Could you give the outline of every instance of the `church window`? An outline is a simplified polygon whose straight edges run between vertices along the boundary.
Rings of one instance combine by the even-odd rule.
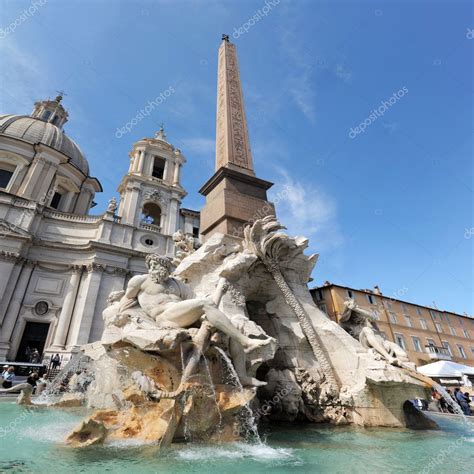
[[[54,194],[50,204],[50,207],[55,208],[53,209],[58,209],[60,203],[61,197],[62,199],[62,194],[56,191]]]
[[[153,168],[152,176],[159,179],[163,179],[164,175],[165,164],[166,162],[165,160],[159,157],[154,157],[154,161]]]
[[[13,171],[8,169],[0,169],[0,188],[7,188],[8,185],[12,176],[13,176]]]
[[[42,115],[42,118],[46,121],[51,117],[52,113],[51,111],[47,110],[45,110]]]
[[[148,238],[149,239],[145,239],[145,241],[144,241],[146,245],[151,246],[154,244],[153,240]]]
[[[39,301],[35,306],[35,312],[36,314],[41,316],[46,314],[48,312],[49,308],[49,306],[47,302],[43,301]]]
[[[146,203],[143,207],[142,218],[142,222],[146,224],[150,224],[160,226],[161,216],[161,208],[157,204],[153,203]]]

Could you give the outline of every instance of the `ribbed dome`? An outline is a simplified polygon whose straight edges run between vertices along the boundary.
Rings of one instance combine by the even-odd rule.
[[[41,143],[55,149],[70,158],[70,162],[83,172],[87,177],[89,174],[89,165],[78,145],[59,128],[51,123],[46,122],[38,118],[22,115],[0,115],[0,135],[4,135],[26,141],[32,144]]]

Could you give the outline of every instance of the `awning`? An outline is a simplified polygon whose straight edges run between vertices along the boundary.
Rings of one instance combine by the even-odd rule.
[[[449,361],[440,361],[418,367],[417,366],[417,371],[427,376],[432,377],[462,377],[463,374],[470,375],[474,375],[474,367],[469,366]]]

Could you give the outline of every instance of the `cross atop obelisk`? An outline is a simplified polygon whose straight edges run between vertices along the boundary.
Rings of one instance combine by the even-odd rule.
[[[239,71],[236,49],[234,44],[230,43],[228,35],[222,35],[222,42],[219,49],[218,56],[217,116],[216,131],[216,171],[221,167],[227,167],[247,174],[254,175],[253,164],[250,146]]]
[[[275,214],[274,205],[267,200],[267,191],[273,184],[255,176],[251,154],[239,71],[235,46],[230,41],[228,35],[223,35],[218,54],[218,81],[217,104],[216,145],[216,169],[214,174],[199,190],[206,198],[206,203],[200,214],[201,235],[204,240],[208,239],[211,235],[218,232],[238,238],[243,237],[244,226],[262,217]]]

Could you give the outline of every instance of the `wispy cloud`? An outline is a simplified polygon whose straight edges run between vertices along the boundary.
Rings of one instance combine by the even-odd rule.
[[[180,143],[183,148],[183,152],[188,154],[192,154],[207,155],[213,156],[215,152],[215,140],[210,138],[200,137],[193,138],[186,138],[181,140]]]
[[[288,228],[288,232],[292,235],[307,236],[310,240],[310,245],[314,251],[318,252],[324,250],[334,249],[342,244],[343,240],[337,221],[337,208],[334,199],[310,184],[302,182],[294,178],[285,170],[278,169],[281,179],[275,184],[270,197],[279,195],[286,196],[278,201],[277,218]]]
[[[19,47],[14,40],[13,35],[0,41],[0,54],[2,66],[0,76],[1,94],[0,113],[29,113],[34,101],[38,98],[36,94],[47,87],[48,82],[47,65],[41,63],[32,55],[27,51]]]
[[[294,103],[307,119],[314,123],[316,117],[315,112],[315,93],[312,79],[314,68],[314,62],[307,48],[303,38],[297,34],[297,23],[295,14],[287,7],[284,13],[286,20],[285,28],[281,33],[280,38],[281,51],[289,66],[286,70],[291,71],[287,77],[288,87],[288,91]]]

